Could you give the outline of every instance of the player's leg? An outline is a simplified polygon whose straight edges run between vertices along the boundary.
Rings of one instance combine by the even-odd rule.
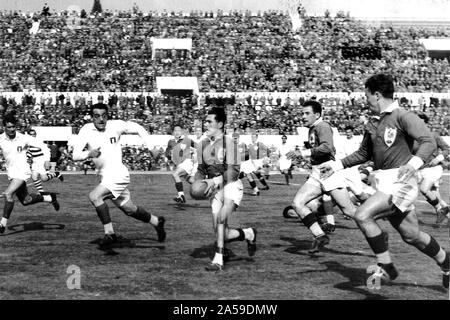
[[[315,179],[310,177],[297,192],[292,203],[292,206],[296,212],[298,216],[302,219],[303,224],[309,229],[315,238],[313,245],[309,253],[316,253],[320,248],[329,243],[329,238],[321,228],[318,222],[317,217],[311,210],[307,205],[308,202],[321,196],[322,196],[322,189],[319,182]]]
[[[444,250],[432,236],[420,230],[417,216],[415,210],[411,210],[411,211],[403,213],[399,211],[395,214],[388,217],[389,220],[393,227],[398,231],[405,242],[415,247],[422,252],[436,261],[436,262],[442,270],[443,274],[443,285],[448,288],[448,279],[450,271],[449,262],[449,253]]]
[[[112,200],[115,205],[123,212],[127,215],[137,220],[141,221],[145,223],[150,223],[156,230],[159,242],[164,242],[166,237],[166,233],[164,229],[165,218],[156,216],[151,214],[147,211],[143,207],[135,205],[131,199],[130,191],[126,188],[119,197]]]
[[[14,197],[16,193],[16,191],[25,183],[23,180],[15,179],[11,179],[8,186],[6,189],[2,194],[5,199],[2,218],[0,222],[0,233],[4,233],[8,220],[9,219],[14,207]]]
[[[356,211],[354,218],[358,226],[363,233],[369,245],[376,256],[378,266],[380,268],[379,273],[382,274],[384,270],[392,281],[398,276],[398,273],[394,267],[391,259],[388,247],[388,238],[387,233],[384,233],[375,220],[377,219],[391,215],[398,210],[392,202],[391,200],[392,196],[379,191],[378,191],[364,202]]]
[[[172,178],[173,177],[175,183],[175,187],[177,191],[177,197],[173,198],[173,200],[179,203],[185,203],[186,201],[184,192],[183,188],[183,184],[180,176],[187,175],[186,171],[178,165],[176,169],[172,174]]]
[[[36,171],[32,171],[31,177],[34,185],[37,191],[37,192],[42,194],[44,191],[41,178],[40,175],[40,173]]]
[[[257,186],[255,181],[254,180],[252,173],[247,173],[246,175],[250,185],[253,190],[252,196],[253,195],[259,195],[260,193],[260,192]]]
[[[113,198],[114,196],[108,188],[101,184],[100,184],[92,190],[89,194],[89,199],[93,206],[94,206],[98,216],[104,228],[105,237],[103,242],[114,242],[116,239],[110,215],[108,206],[104,200],[108,198]]]
[[[331,196],[334,200],[336,204],[344,214],[346,216],[352,218],[354,218],[356,210],[356,208],[351,200],[350,196],[346,188],[338,188],[329,192]]]
[[[325,221],[321,226],[322,230],[326,233],[330,233],[334,232],[335,228],[334,209],[334,204],[333,199],[330,195],[324,194],[322,197],[322,204],[321,208],[325,216],[326,223]]]
[[[55,171],[57,172],[46,171],[45,173],[41,174],[41,179],[44,183],[45,182],[49,181],[55,178],[58,178],[62,183],[64,180],[64,178],[60,171]]]
[[[260,182],[263,186],[264,187],[260,190],[269,190],[269,187],[264,177],[261,173],[260,170],[262,169],[259,169],[255,171],[254,174],[256,177]]]
[[[280,170],[283,175],[284,175],[285,179],[286,185],[289,185],[289,175],[288,170]]]
[[[59,211],[60,207],[60,206],[55,193],[48,193],[48,192],[44,194],[36,193],[29,193],[25,182],[17,189],[16,193],[17,197],[22,204],[22,205],[26,206],[41,202],[46,202],[52,204],[52,205],[56,211]]]

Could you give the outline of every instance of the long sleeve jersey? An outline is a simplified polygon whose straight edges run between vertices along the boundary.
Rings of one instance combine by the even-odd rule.
[[[231,138],[224,135],[214,140],[203,140],[199,150],[197,150],[198,162],[198,170],[194,179],[216,178],[215,177],[223,176],[224,185],[229,182],[236,181],[239,175],[241,159],[237,143]]]
[[[416,115],[398,107],[398,105],[395,101],[386,111],[381,114],[379,122],[375,124],[365,132],[360,148],[352,154],[341,160],[344,167],[350,167],[365,162],[369,160],[373,160],[375,169],[387,169],[398,168],[408,163],[413,156],[413,144],[416,140],[418,144],[418,148],[415,155],[425,163],[429,161],[436,149],[436,143],[434,138],[424,122]]]

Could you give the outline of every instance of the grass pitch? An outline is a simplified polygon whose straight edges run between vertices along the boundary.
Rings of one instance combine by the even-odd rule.
[[[270,176],[270,189],[257,197],[251,196],[248,183],[244,181],[245,193],[241,206],[230,220],[230,226],[256,227],[258,231],[258,251],[254,257],[248,257],[245,242],[235,242],[229,245],[235,255],[220,274],[203,271],[213,254],[213,236],[209,202],[192,200],[189,196],[189,185],[185,185],[188,204],[178,205],[172,199],[176,194],[170,175],[156,175],[134,174],[130,187],[133,201],[153,214],[166,217],[167,241],[158,244],[154,228],[128,217],[111,205],[111,214],[116,233],[134,241],[134,246],[100,251],[94,241],[103,235],[103,228],[87,198],[88,193],[98,182],[95,175],[66,175],[64,184],[57,181],[44,184],[45,190],[58,192],[62,210],[55,212],[49,203],[24,207],[17,201],[6,231],[0,238],[0,299],[248,299],[344,299],[448,299],[448,292],[442,288],[440,270],[434,261],[406,244],[387,222],[382,221],[381,226],[389,232],[391,253],[400,274],[396,281],[379,289],[368,289],[366,268],[375,262],[375,258],[364,238],[353,221],[345,220],[338,214],[336,218],[337,227],[329,245],[314,257],[307,253],[312,240],[310,233],[299,221],[282,218],[282,210],[292,199],[305,177],[296,174],[292,186],[283,185],[284,178],[279,175]],[[449,248],[449,226],[434,227],[434,211],[421,196],[417,203],[422,229],[435,237],[444,247]],[[67,283],[71,273],[71,266],[81,270],[80,289],[69,289]],[[441,184],[441,194],[450,199],[449,176],[445,176]],[[0,176],[0,187],[3,191],[7,184],[6,176]]]

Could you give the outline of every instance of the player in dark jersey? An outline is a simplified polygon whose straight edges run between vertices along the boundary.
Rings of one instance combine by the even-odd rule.
[[[450,206],[444,201],[439,192],[439,182],[443,173],[443,168],[442,163],[450,154],[450,147],[437,132],[432,132],[434,138],[435,138],[437,149],[433,155],[432,160],[425,164],[419,171],[419,188],[421,192],[425,197],[428,203],[432,205],[435,209],[437,214],[436,223],[439,224],[445,220],[446,216],[450,211]],[[429,119],[423,112],[417,115],[427,124]],[[417,142],[415,142],[413,152],[415,153],[418,148]]]
[[[318,166],[323,163],[330,160],[334,160],[335,150],[333,143],[333,132],[330,124],[322,120],[322,107],[320,103],[314,100],[309,100],[304,103],[303,108],[303,122],[309,129],[309,140],[307,144],[311,154],[311,158],[312,172],[307,180],[297,192],[293,201],[292,206],[301,219],[305,226],[310,229],[315,238],[309,253],[317,253],[323,246],[329,243],[329,238],[319,224],[316,217],[307,205],[310,201],[327,194],[331,196],[344,214],[352,218],[356,209],[351,201],[343,178],[338,174],[334,174],[325,179],[321,178]]]
[[[235,241],[247,241],[247,247],[249,255],[254,256],[256,249],[256,229],[252,228],[243,228],[233,229],[228,227],[228,219],[240,204],[243,196],[243,186],[241,180],[238,179],[240,167],[240,155],[238,151],[237,144],[233,139],[225,136],[223,131],[226,120],[226,115],[223,108],[213,107],[208,113],[206,119],[206,135],[210,138],[202,141],[201,146],[197,149],[198,159],[198,169],[194,180],[205,180],[208,185],[205,193],[211,200],[213,223],[216,239],[215,255],[212,261],[205,269],[209,271],[216,271],[223,270],[225,260],[224,253],[226,252],[225,243]]]
[[[178,124],[173,127],[173,131],[174,139],[169,140],[167,149],[166,150],[166,157],[176,165],[175,171],[172,174],[178,194],[173,200],[179,203],[185,203],[186,201],[181,178],[192,184],[194,180],[194,163],[192,157],[192,150],[195,146],[195,144],[189,137],[185,135],[182,125]]]
[[[242,163],[241,167],[241,171],[245,174],[253,191],[252,195],[258,196],[260,192],[253,177],[253,174],[258,179],[263,186],[262,190],[268,190],[269,187],[266,181],[261,172],[265,164],[265,163],[269,161],[269,150],[266,145],[258,140],[258,134],[255,132],[251,134],[252,143],[249,144],[248,149],[249,159]]]
[[[418,195],[417,171],[422,165],[430,160],[436,149],[436,142],[426,125],[418,116],[399,107],[398,102],[394,100],[394,83],[391,76],[383,74],[371,76],[365,83],[365,92],[369,107],[373,113],[380,115],[379,123],[371,130],[366,131],[359,150],[341,160],[327,162],[320,166],[324,176],[331,172],[362,163],[369,160],[373,160],[375,169],[371,176],[377,191],[358,208],[355,214],[355,220],[377,258],[377,269],[374,275],[386,280],[392,280],[398,277],[398,273],[392,262],[388,248],[387,233],[383,232],[376,220],[385,217],[400,234],[403,240],[435,260],[442,270],[443,274],[443,285],[448,288],[449,278],[449,253],[444,250],[432,236],[420,230],[417,217],[413,203]],[[413,141],[418,141],[418,151],[413,155]]]

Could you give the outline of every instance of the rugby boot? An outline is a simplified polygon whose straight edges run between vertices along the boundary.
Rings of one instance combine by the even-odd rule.
[[[315,238],[315,239],[312,244],[311,248],[308,252],[311,254],[318,253],[325,245],[329,244],[330,240],[328,236],[325,234],[323,235]]]
[[[58,201],[57,202],[57,197],[55,193],[50,193],[51,199],[52,199],[50,203],[54,207],[55,211],[59,211],[60,209],[60,205]]]
[[[254,256],[257,249],[256,243],[257,231],[255,228],[251,228],[254,234],[254,237],[252,241],[248,240],[245,241],[247,241],[247,245],[248,255],[250,256]]]
[[[159,225],[155,226],[156,233],[157,231],[158,242],[164,242],[166,238],[166,233],[164,227],[165,222],[165,218],[163,217],[158,217],[158,224]]]

